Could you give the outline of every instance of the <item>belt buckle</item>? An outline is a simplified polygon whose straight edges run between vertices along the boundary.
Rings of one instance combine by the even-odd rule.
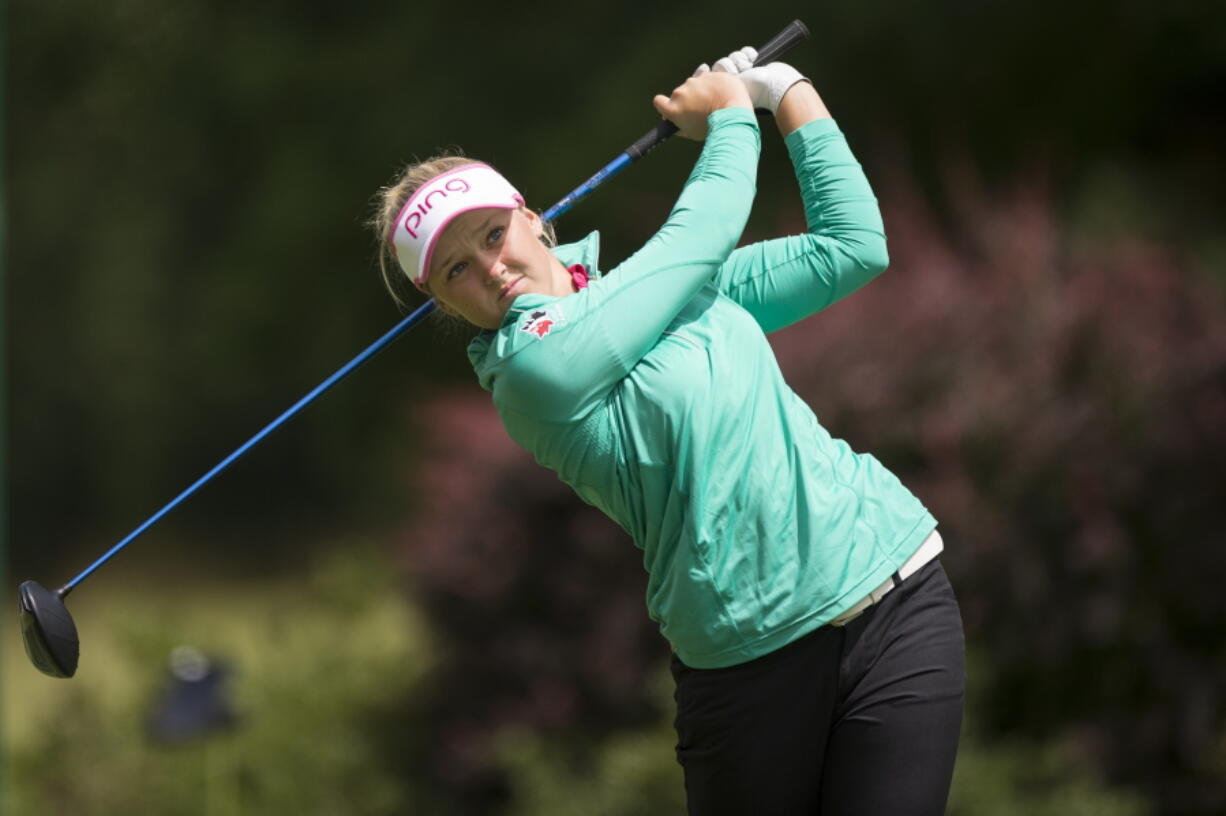
[[[830,625],[841,628],[857,618],[870,608],[878,603],[892,590],[902,584],[900,573],[896,571],[884,582],[873,589],[870,593],[855,604],[847,611],[830,621]]]

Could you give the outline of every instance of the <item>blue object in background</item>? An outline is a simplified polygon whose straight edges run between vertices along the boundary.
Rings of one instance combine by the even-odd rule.
[[[170,684],[155,704],[148,720],[148,729],[151,737],[160,743],[177,744],[205,737],[234,727],[238,721],[229,696],[228,682],[231,672],[224,664],[211,660],[196,648],[189,646],[178,646],[171,653],[169,662]]]

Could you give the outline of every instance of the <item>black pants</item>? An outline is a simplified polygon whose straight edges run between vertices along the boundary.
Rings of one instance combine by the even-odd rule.
[[[684,770],[689,812],[693,816],[721,814],[856,816],[915,816],[944,813],[960,731],[964,686],[964,642],[958,605],[939,560],[931,562],[844,628],[826,626],[773,653],[745,664],[714,670],[688,668],[674,657],[671,669],[676,683],[678,758]]]

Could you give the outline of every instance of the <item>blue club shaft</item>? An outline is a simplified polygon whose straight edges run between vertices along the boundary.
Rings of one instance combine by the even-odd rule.
[[[293,405],[206,473],[69,582],[57,591],[63,598],[77,585],[216,476],[316,399],[420,322],[437,308],[432,298],[402,320],[398,324]],[[628,153],[623,153],[541,215],[544,221],[551,221],[568,210],[607,180],[630,164],[632,160]]]
[[[321,395],[377,354],[427,316],[435,307],[435,302],[431,299],[405,318],[389,331],[266,426],[181,493],[58,591],[61,596],[65,595],[89,575],[204,485]]]
[[[56,592],[63,598],[82,581],[190,496],[313,401],[427,317],[436,307],[435,300],[429,300],[243,444],[104,554],[87,568]],[[542,220],[549,222],[567,211],[605,182],[676,133],[677,129],[671,122],[664,121],[656,125],[590,178],[542,214]],[[767,64],[808,37],[808,29],[798,20],[790,24],[760,49],[756,64]]]
[[[542,214],[542,220],[548,222],[565,213],[599,186],[629,165],[633,160],[629,153],[623,152],[590,178]]]

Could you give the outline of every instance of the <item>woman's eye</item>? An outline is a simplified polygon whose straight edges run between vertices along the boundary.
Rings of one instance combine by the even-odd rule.
[[[491,230],[487,239],[490,244],[494,244],[501,240],[505,232],[504,227],[498,226],[500,227],[495,227]]]
[[[448,280],[455,278],[458,275],[467,267],[467,262],[459,262],[450,268],[447,272],[447,276]]]

